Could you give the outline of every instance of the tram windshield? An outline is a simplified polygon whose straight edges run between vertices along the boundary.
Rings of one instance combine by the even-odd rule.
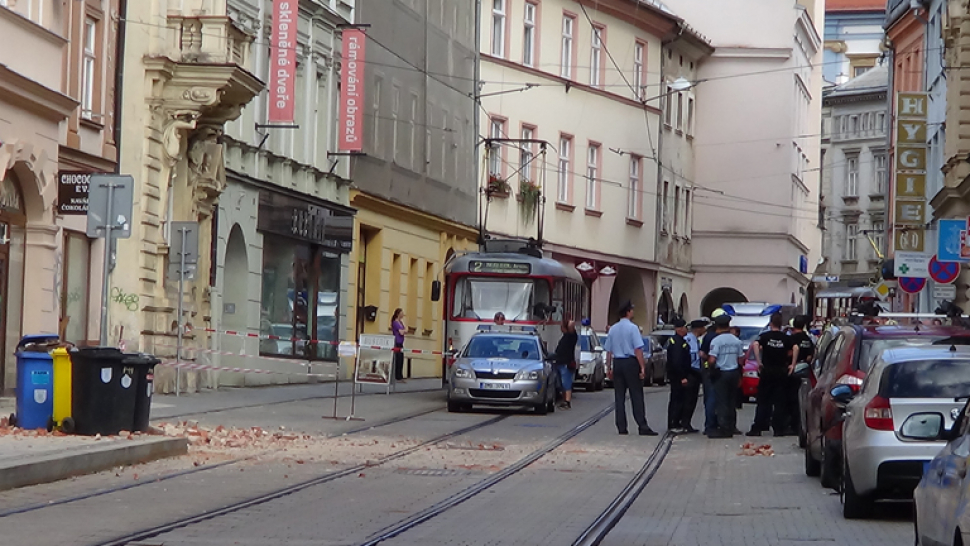
[[[550,305],[550,291],[548,282],[544,279],[479,277],[464,276],[457,280],[454,294],[453,317],[478,320],[492,320],[496,313],[502,312],[509,321],[535,321],[545,319],[538,313],[537,304]]]

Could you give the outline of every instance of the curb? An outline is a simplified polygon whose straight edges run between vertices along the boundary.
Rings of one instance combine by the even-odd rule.
[[[31,485],[49,483],[80,475],[94,473],[112,468],[186,454],[188,450],[188,440],[184,438],[161,438],[141,441],[119,441],[102,445],[94,445],[59,453],[40,456],[26,462],[19,461],[7,464],[0,463],[0,491]]]

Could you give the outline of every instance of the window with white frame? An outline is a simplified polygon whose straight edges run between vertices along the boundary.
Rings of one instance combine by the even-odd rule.
[[[643,100],[644,96],[645,83],[646,81],[644,72],[645,54],[645,44],[636,41],[634,52],[634,61],[633,82],[636,95],[635,100]]]
[[[570,181],[571,181],[570,164],[570,156],[572,145],[572,138],[565,136],[561,136],[559,144],[558,177],[558,188],[557,201],[564,203],[569,203],[571,194]]]
[[[378,157],[381,157],[381,138],[380,140],[381,118],[380,110],[381,104],[381,94],[383,79],[381,76],[375,76],[374,84],[372,90],[373,100],[372,105],[373,119],[372,140],[374,152]]]
[[[528,180],[532,182],[533,178],[531,175],[535,166],[533,163],[535,155],[534,150],[534,144],[530,142],[522,142],[520,150],[519,174],[520,180]],[[532,140],[535,138],[534,129],[530,127],[523,127],[521,133],[521,139],[524,141]]]
[[[872,240],[875,246],[880,252],[884,252],[885,232],[885,224],[882,220],[872,222],[871,235]],[[874,252],[873,253],[874,259],[878,259],[878,255]]]
[[[689,136],[693,136],[694,132],[695,112],[695,101],[694,97],[690,94],[688,94],[687,105],[687,109],[686,132]]]
[[[536,28],[536,21],[537,5],[527,1],[524,6],[524,22],[523,45],[523,65],[533,67],[535,62]]]
[[[852,261],[857,260],[858,227],[858,223],[845,223],[846,233],[846,240],[843,257],[845,260]]]
[[[96,76],[98,20],[87,16],[84,27],[84,41],[81,90],[81,116],[85,119],[92,119],[94,115],[95,80]]]
[[[641,157],[632,155],[630,161],[629,171],[628,206],[627,214],[629,218],[635,219],[639,219],[641,211],[640,203],[642,199],[641,162]]]
[[[564,14],[562,26],[561,49],[561,67],[560,76],[566,78],[572,78],[573,52],[573,36],[575,24],[575,18]]]
[[[684,236],[689,239],[691,235],[692,220],[691,218],[692,206],[692,201],[691,203],[692,194],[691,190],[685,188],[684,195]]]
[[[856,153],[856,155],[847,156],[846,161],[846,180],[844,197],[858,197],[859,166],[859,157]]]
[[[392,89],[391,120],[393,130],[392,139],[392,151],[391,149],[392,158],[396,163],[399,159],[400,152],[399,147],[399,139],[398,135],[399,131],[398,122],[400,107],[400,98],[401,90],[399,86],[393,84]]]
[[[659,195],[662,204],[661,209],[661,231],[665,233],[669,231],[669,181],[663,181],[662,186],[662,190]]]
[[[673,231],[674,235],[678,235],[680,232],[680,220],[681,222],[680,205],[681,207],[680,198],[681,192],[680,187],[675,186],[674,190],[673,213]]]
[[[450,131],[449,126],[449,122],[450,114],[447,109],[443,109],[442,114],[441,137],[441,171],[440,173],[443,179],[448,179],[448,136]]]
[[[491,54],[497,57],[505,57],[506,12],[506,8],[507,0],[492,0],[492,35]]]
[[[410,152],[409,156],[412,168],[417,169],[419,165],[419,159],[417,155],[418,150],[416,142],[417,138],[418,103],[419,99],[418,94],[412,93],[410,97],[409,123],[410,135],[409,144],[410,148]]]
[[[500,178],[502,173],[502,166],[501,145],[497,142],[491,141],[489,147],[489,152],[488,161],[490,177],[496,177]],[[504,126],[504,120],[497,118],[492,118],[490,121],[489,135],[491,139],[499,139],[503,138]]]
[[[683,129],[684,107],[684,97],[682,92],[678,92],[676,95],[676,111],[677,122],[676,126],[677,130],[682,131]]]
[[[586,208],[592,210],[597,210],[598,204],[598,175],[600,148],[599,144],[590,143],[588,148],[586,174]]]
[[[849,133],[854,136],[857,136],[859,133],[859,115],[852,115],[849,119],[850,126]]]
[[[880,132],[885,131],[885,113],[881,112],[876,114],[876,130]]]
[[[600,77],[602,62],[602,51],[603,47],[602,40],[602,29],[594,27],[592,33],[591,41],[590,72],[590,84],[593,86],[599,86],[601,82]]]
[[[672,96],[674,92],[669,82],[666,86],[666,91],[663,97],[665,107],[664,118],[664,122],[666,126],[671,127],[673,117],[673,100]]]
[[[887,187],[888,172],[887,167],[888,163],[887,154],[884,152],[879,152],[874,154],[873,159],[874,166],[873,170],[874,174],[874,182],[873,186],[875,194],[885,195]]]

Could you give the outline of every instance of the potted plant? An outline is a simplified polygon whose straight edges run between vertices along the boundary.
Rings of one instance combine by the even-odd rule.
[[[491,174],[489,177],[488,184],[486,191],[488,196],[493,197],[501,197],[503,198],[508,197],[511,189],[509,184],[506,180],[495,174]]]
[[[519,190],[517,198],[519,205],[521,218],[527,223],[531,223],[535,217],[541,198],[541,190],[539,185],[527,179],[521,179],[519,186]]]

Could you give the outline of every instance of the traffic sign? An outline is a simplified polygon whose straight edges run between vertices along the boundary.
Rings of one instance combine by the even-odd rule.
[[[929,253],[913,252],[896,252],[894,256],[894,273],[896,277],[926,278],[930,275],[928,270],[930,258]]]
[[[930,277],[938,283],[945,284],[952,283],[959,276],[960,270],[960,264],[956,262],[944,262],[938,261],[935,255],[930,260],[928,270]]]
[[[969,260],[961,257],[961,247],[963,243],[960,232],[966,229],[967,222],[966,219],[942,219],[938,221],[939,229],[938,242],[936,255],[940,261],[951,262],[965,262]]]
[[[90,178],[88,189],[87,234],[90,238],[104,238],[110,231],[110,237],[117,239],[128,239],[131,234],[131,223],[133,199],[133,177],[128,175],[94,174]]]
[[[898,281],[899,287],[906,293],[914,294],[922,291],[926,284],[926,278],[899,277]]]
[[[956,287],[953,285],[946,284],[942,285],[936,285],[933,289],[933,298],[937,300],[946,300],[953,301],[956,296]]]

